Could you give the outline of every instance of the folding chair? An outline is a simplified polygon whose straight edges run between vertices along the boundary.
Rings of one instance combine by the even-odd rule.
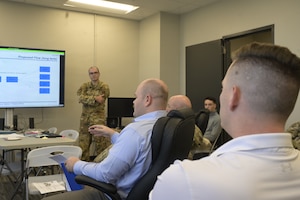
[[[48,132],[51,133],[56,133],[57,132],[57,128],[56,127],[52,127],[48,129]]]
[[[59,145],[57,146],[42,147],[32,150],[27,154],[26,171],[25,177],[26,191],[26,200],[30,199],[29,198],[29,194],[32,195],[40,194],[40,191],[35,187],[34,183],[43,183],[53,181],[61,182],[66,183],[66,179],[64,175],[62,170],[58,170],[57,174],[44,175],[43,173],[42,177],[39,173],[39,169],[36,173],[35,170],[41,167],[50,166],[61,166],[58,162],[50,158],[59,154],[67,158],[73,156],[80,158],[82,153],[81,148],[77,146],[67,145]],[[34,172],[34,175],[31,174]]]
[[[79,132],[75,130],[69,129],[65,130],[64,130],[59,133],[59,135],[64,136],[62,137],[67,137],[72,139],[77,140],[79,136]]]

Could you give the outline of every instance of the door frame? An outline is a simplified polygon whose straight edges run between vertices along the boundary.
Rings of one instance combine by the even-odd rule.
[[[274,24],[270,24],[272,25],[269,25],[241,32],[224,36],[222,37],[223,51],[223,77],[225,76],[226,72],[232,61],[231,60],[231,51],[232,53],[231,46],[231,41],[235,39],[247,37],[250,37],[261,33],[268,32],[269,32],[269,35],[268,42],[274,44]],[[264,42],[266,41],[261,41]]]

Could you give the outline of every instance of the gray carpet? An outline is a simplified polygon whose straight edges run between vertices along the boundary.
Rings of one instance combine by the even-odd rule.
[[[1,187],[0,198],[2,200],[9,200],[11,199],[13,194],[16,187],[16,183],[9,180],[8,176],[4,175],[1,175],[0,178],[0,189]],[[22,197],[22,191],[24,191],[24,189],[22,186],[21,189],[17,191],[16,196],[12,199],[17,200],[21,200],[26,199]],[[36,200],[41,198],[35,198]],[[12,176],[11,178],[13,178]]]
[[[0,175],[0,200],[25,200],[25,186],[24,182],[17,192],[15,196],[13,196],[15,189],[16,191],[17,185],[14,180],[15,180],[12,176]],[[42,195],[30,195],[29,198],[29,200],[38,200],[42,199]],[[11,180],[9,178],[10,176]],[[47,194],[50,195],[52,194]]]

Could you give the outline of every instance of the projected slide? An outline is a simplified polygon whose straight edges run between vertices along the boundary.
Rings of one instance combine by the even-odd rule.
[[[1,93],[0,98],[0,107],[48,107],[60,105],[60,95],[61,61],[61,52],[52,52],[40,50],[9,50],[5,51],[0,49],[0,89]]]

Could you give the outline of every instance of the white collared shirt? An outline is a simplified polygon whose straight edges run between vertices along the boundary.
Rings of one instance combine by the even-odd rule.
[[[193,161],[186,160],[182,161],[177,161],[166,170],[159,177],[150,195],[150,200],[163,200],[167,199],[178,200],[246,200],[300,200],[300,152],[292,147],[291,136],[289,133],[268,133],[266,134],[260,134],[244,136],[236,138],[228,142],[215,151],[212,155],[199,160]]]

